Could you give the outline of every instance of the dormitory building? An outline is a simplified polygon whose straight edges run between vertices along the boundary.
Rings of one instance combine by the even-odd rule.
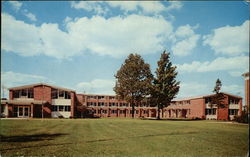
[[[126,101],[117,99],[114,95],[79,94],[78,94],[73,90],[42,83],[37,84],[33,84],[17,87],[9,88],[9,99],[1,100],[1,117],[15,117],[46,118],[73,118],[96,117],[131,117],[132,113],[132,106]],[[224,97],[223,104],[225,104],[225,108],[219,108],[215,105],[211,104],[211,97],[214,95],[207,95],[173,100],[170,106],[164,108],[161,113],[161,117],[166,118],[177,118],[175,117],[186,118],[215,119],[220,120],[233,120],[234,116],[242,114],[242,97],[227,93],[223,93]],[[135,108],[135,117],[157,117],[157,108],[153,105],[146,102],[140,102]]]

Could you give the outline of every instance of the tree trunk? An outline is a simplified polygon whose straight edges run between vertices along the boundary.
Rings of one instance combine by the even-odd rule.
[[[134,115],[135,105],[133,100],[131,104],[132,106],[132,118],[134,118]]]
[[[158,103],[157,107],[158,105],[158,110],[157,108],[158,111],[157,118],[159,121],[160,117],[160,105]]]

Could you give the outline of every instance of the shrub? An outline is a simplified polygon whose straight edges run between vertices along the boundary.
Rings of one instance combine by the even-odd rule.
[[[241,123],[248,123],[249,121],[248,113],[245,111],[244,110],[240,116],[235,116],[234,121]]]

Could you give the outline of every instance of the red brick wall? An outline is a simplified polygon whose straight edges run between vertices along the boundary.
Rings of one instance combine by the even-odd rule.
[[[229,96],[228,95],[224,95],[225,99],[224,97],[224,101],[222,101],[222,104],[224,104],[224,108],[217,108],[217,120],[229,120],[229,113],[228,112],[229,108],[228,104],[229,106]]]
[[[51,105],[51,87],[45,86],[41,86],[43,85],[34,87],[34,99],[37,100],[41,100],[48,101]]]
[[[205,99],[203,98],[199,98],[201,99],[196,99],[190,100],[190,105],[191,103],[189,110],[190,108],[191,113],[190,113],[189,117],[193,117],[204,118],[205,116]]]
[[[250,95],[249,90],[249,79],[245,80],[245,104],[249,110],[249,102],[250,104],[249,95]]]
[[[70,93],[71,97],[71,117],[75,117],[75,110],[76,98],[76,94],[73,92]]]
[[[41,85],[39,86],[34,87],[34,100],[41,100],[49,102],[45,104],[43,106],[43,113],[44,117],[49,118],[51,117],[51,100],[52,102],[51,97],[51,87]]]

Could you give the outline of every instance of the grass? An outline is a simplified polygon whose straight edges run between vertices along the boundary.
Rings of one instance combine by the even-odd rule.
[[[146,157],[159,156],[182,157],[224,157],[228,156],[233,157],[240,156],[245,157],[248,151],[248,125],[223,123],[217,123],[217,121],[161,121],[151,120],[106,118],[107,119],[47,119],[43,120],[39,119],[17,120],[0,120],[0,131],[1,137],[0,152],[2,156],[57,156],[61,157],[76,156],[140,156]]]

